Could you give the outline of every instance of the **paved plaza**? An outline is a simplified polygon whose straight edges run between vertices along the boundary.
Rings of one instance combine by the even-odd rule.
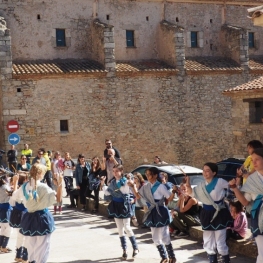
[[[121,262],[122,251],[114,220],[100,215],[95,215],[88,212],[84,213],[79,210],[71,210],[63,207],[63,215],[55,215],[56,227],[56,231],[52,234],[51,243],[51,249],[48,263],[92,263]],[[136,259],[131,258],[132,250],[130,243],[128,241],[128,257],[127,262],[146,263],[160,263],[160,258],[158,252],[151,239],[151,234],[149,230],[134,227],[133,229],[137,238],[140,251]],[[173,239],[172,241],[177,259],[178,263],[207,263],[208,260],[200,242],[189,238],[183,239]],[[242,256],[235,256],[231,255],[231,263],[255,263],[255,259]],[[14,262],[15,252],[8,254],[0,254],[0,262],[5,263]],[[14,230],[10,240],[9,247],[15,249],[16,234]],[[69,198],[64,198],[64,204],[69,204]]]

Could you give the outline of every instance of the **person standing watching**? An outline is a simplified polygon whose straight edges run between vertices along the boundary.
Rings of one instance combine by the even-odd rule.
[[[105,140],[106,148],[104,151],[104,158],[105,156],[106,160],[109,159],[110,155],[109,157],[108,152],[109,149],[113,149],[115,152],[115,156],[120,159],[121,158],[120,153],[116,148],[112,146],[112,141],[109,139],[107,139]]]
[[[113,149],[108,149],[108,155],[107,153],[108,159],[107,158],[102,162],[105,162],[105,166],[107,174],[107,178],[106,180],[108,184],[109,184],[112,179],[114,178],[113,167],[118,164],[122,164],[122,163],[121,159],[116,157],[115,154],[115,150]]]
[[[33,153],[31,149],[30,150],[28,144],[24,144],[24,148],[21,152],[21,155],[25,155],[27,159],[26,163],[27,162],[29,164],[30,164],[30,160],[32,156],[32,152]]]
[[[90,173],[91,168],[89,163],[86,160],[85,162],[85,157],[83,154],[79,154],[78,159],[78,164],[77,164],[75,173],[76,179],[76,185],[78,190],[79,188],[80,202],[82,206],[82,211],[86,210],[86,197],[85,195],[87,187],[89,182],[88,180],[88,176]]]
[[[51,168],[51,164],[48,154],[45,150],[44,148],[40,148],[39,150],[43,152],[43,158],[45,159],[47,170],[44,176],[43,182],[45,182],[46,180],[47,185],[52,189],[53,189],[52,184],[52,177]]]
[[[44,154],[42,150],[39,150],[36,157],[32,160],[32,165],[33,165],[39,160],[40,163],[46,166],[46,162],[44,156],[43,158],[43,154]]]
[[[64,174],[65,187],[67,194],[66,198],[67,197],[69,197],[70,193],[70,192],[73,188],[73,172],[75,169],[75,165],[70,156],[69,152],[66,152],[65,154],[65,158],[63,164],[64,162],[64,167],[63,176]]]
[[[15,172],[15,170],[17,166],[17,150],[15,149],[15,145],[11,145],[11,149],[7,152],[8,161],[9,165],[9,169],[13,172]]]

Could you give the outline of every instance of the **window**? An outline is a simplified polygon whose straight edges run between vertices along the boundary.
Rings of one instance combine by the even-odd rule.
[[[59,47],[64,47],[66,46],[65,35],[65,29],[56,29],[56,46]]]
[[[197,46],[198,41],[197,36],[198,35],[197,32],[193,31],[191,33],[191,46],[192,48],[196,48]]]
[[[262,123],[263,113],[263,99],[259,99],[255,100],[249,101],[249,115],[250,123]]]
[[[68,120],[60,120],[60,132],[68,132],[69,131],[68,128]]]
[[[255,46],[255,37],[254,39],[255,36],[253,32],[249,32],[248,35],[248,39],[249,43],[247,44],[249,44],[249,48],[254,48]]]
[[[126,30],[126,43],[127,47],[135,47],[134,38],[134,31],[132,30]]]

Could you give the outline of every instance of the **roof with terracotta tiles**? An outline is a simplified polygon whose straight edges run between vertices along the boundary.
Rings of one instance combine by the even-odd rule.
[[[148,71],[146,72],[158,71],[162,72],[163,71],[176,71],[176,69],[161,61],[157,60],[146,60],[144,61],[118,61],[116,64],[116,71],[119,72],[135,72]]]
[[[89,60],[61,60],[55,61],[45,61],[23,62],[13,62],[13,76],[26,75],[43,75],[64,74],[71,74],[88,73],[101,72],[105,72],[102,66],[97,62]]]
[[[249,67],[252,71],[255,70],[263,70],[263,58],[262,56],[258,56],[256,57],[251,57],[249,61]]]
[[[186,58],[185,65],[187,73],[188,72],[210,72],[216,72],[235,71],[242,71],[242,69],[238,63],[233,60],[227,58],[215,57],[196,57],[192,58],[188,57],[190,58]]]
[[[263,76],[261,77],[259,77],[251,81],[247,82],[243,84],[227,90],[224,90],[223,94],[232,93],[248,91],[255,91],[262,90],[263,92]]]

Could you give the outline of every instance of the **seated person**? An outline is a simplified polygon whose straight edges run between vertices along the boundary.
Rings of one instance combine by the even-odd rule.
[[[178,195],[179,199],[177,203],[177,207],[176,209],[171,211],[173,218],[173,220],[171,224],[170,223],[170,228],[177,230],[175,234],[176,239],[177,238],[186,237],[189,235],[189,227],[192,226],[200,226],[199,213],[199,208],[198,201],[194,198],[187,194],[187,189],[184,183],[181,183],[179,188],[178,189]]]
[[[230,202],[230,211],[231,215],[234,220],[233,227],[228,227],[227,230],[227,240],[230,238],[232,238],[236,240],[244,239],[246,235],[248,229],[247,228],[248,224],[246,215],[244,212],[244,208],[240,202],[238,201],[234,201],[236,202]]]

